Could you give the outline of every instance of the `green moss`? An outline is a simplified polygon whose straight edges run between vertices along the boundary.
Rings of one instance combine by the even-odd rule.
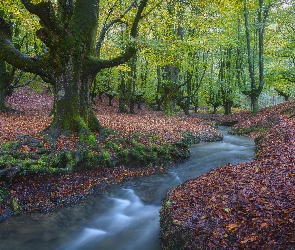
[[[129,152],[130,151],[126,148],[122,150],[120,150],[119,155],[126,157],[128,156]]]
[[[160,145],[162,146],[158,146],[154,148],[154,150],[157,154],[157,157],[163,159],[169,160],[171,159],[170,152],[170,146],[168,145]]]
[[[0,164],[5,163],[11,163],[13,164],[16,160],[13,156],[6,154],[4,154],[4,155],[0,157]]]
[[[81,142],[85,144],[85,146],[87,146],[91,148],[92,149],[93,149],[97,148],[97,144],[96,137],[93,133],[83,133],[79,135],[79,138]]]
[[[107,141],[105,144],[106,148],[112,150],[117,153],[121,150],[121,147],[115,142],[111,141]]]
[[[11,202],[13,209],[13,210],[15,214],[19,214],[20,210],[20,207],[16,199],[14,198],[16,197],[12,197],[12,202]]]
[[[0,202],[2,202],[4,198],[3,195],[4,192],[1,188],[0,191]]]
[[[36,164],[32,164],[29,168],[29,171],[35,172],[44,171],[44,167],[41,165]]]
[[[196,137],[189,132],[187,132],[183,134],[182,137],[183,137],[182,142],[188,145],[189,146],[190,146],[195,143]]]
[[[19,149],[21,146],[22,145],[18,142],[4,142],[6,143],[2,143],[0,146],[0,148],[3,152],[12,151]]]
[[[108,151],[104,151],[102,154],[102,159],[104,164],[106,165],[110,165],[110,155]]]
[[[254,132],[266,132],[270,130],[270,127],[265,126],[261,126],[258,125],[250,127],[235,128],[231,128],[229,131],[230,134],[243,135],[244,135]]]
[[[130,152],[130,156],[132,156],[135,160],[142,161],[146,161],[147,159],[147,154],[144,149],[143,149],[139,147],[135,147],[131,149]]]
[[[113,143],[113,148],[115,152],[117,152],[121,149],[120,146],[115,143]]]
[[[168,201],[165,201],[164,206],[171,206],[172,202],[170,200],[166,200]]]

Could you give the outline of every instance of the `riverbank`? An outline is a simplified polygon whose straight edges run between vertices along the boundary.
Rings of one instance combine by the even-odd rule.
[[[295,177],[295,158],[294,153],[295,137],[294,102],[289,102],[273,107],[264,109],[255,117],[243,119],[230,129],[231,133],[250,136],[255,139],[256,147],[256,158],[253,162],[234,165],[227,165],[213,170],[197,178],[186,182],[174,189],[169,191],[163,202],[160,218],[161,228],[161,240],[163,249],[293,249],[295,245],[295,236],[293,232],[295,227],[295,201],[294,197]]]
[[[29,212],[47,212],[85,200],[88,195],[102,192],[106,186],[119,183],[123,180],[151,174],[164,170],[165,164],[188,157],[190,145],[197,142],[222,140],[222,135],[215,128],[216,123],[191,116],[166,116],[162,113],[145,110],[136,110],[136,114],[117,114],[118,105],[107,106],[107,100],[94,106],[95,113],[105,130],[103,134],[97,134],[93,137],[81,139],[75,135],[61,135],[54,140],[41,133],[52,121],[52,117],[49,116],[53,101],[51,97],[43,93],[37,93],[25,88],[16,92],[8,101],[10,107],[21,112],[10,114],[0,114],[0,221],[5,219],[14,214]]]

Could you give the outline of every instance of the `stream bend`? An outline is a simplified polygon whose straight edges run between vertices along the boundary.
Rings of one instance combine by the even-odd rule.
[[[159,233],[159,211],[161,207],[161,201],[165,196],[167,191],[187,180],[197,177],[215,167],[223,166],[228,163],[235,164],[252,160],[254,156],[254,142],[251,138],[229,135],[226,127],[219,127],[224,135],[224,140],[219,142],[202,143],[195,145],[191,148],[191,157],[181,163],[175,164],[166,172],[126,182],[121,186],[110,187],[104,195],[93,195],[83,203],[62,209],[58,212],[45,214],[26,214],[6,221],[0,224],[0,249],[5,250],[17,249],[22,250],[40,249],[49,250],[55,249],[60,250],[128,250],[160,250]]]

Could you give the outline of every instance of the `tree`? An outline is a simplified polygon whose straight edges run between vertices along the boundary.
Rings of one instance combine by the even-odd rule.
[[[250,82],[250,89],[244,89],[243,92],[246,95],[250,97],[252,110],[254,115],[258,113],[259,108],[258,103],[258,99],[263,89],[264,83],[264,39],[266,23],[272,3],[270,1],[266,6],[264,0],[259,0],[259,6],[257,12],[257,18],[255,27],[252,36],[251,35],[249,20],[249,11],[248,4],[246,0],[244,0],[244,22],[246,41],[248,71]],[[257,73],[258,77],[255,77]],[[256,73],[257,67],[258,69]]]
[[[220,60],[219,67],[218,81],[220,85],[221,94],[222,98],[222,104],[224,108],[224,114],[227,115],[231,114],[231,109],[234,103],[234,100],[233,102],[236,87],[235,84],[235,77],[234,79],[235,72],[235,68],[233,57],[233,51],[235,51],[231,48],[228,48],[224,51],[221,50],[221,56]]]
[[[7,95],[8,97],[9,91],[9,87],[13,81],[16,68],[12,67],[12,66],[7,64],[3,59],[0,59],[0,111],[4,112],[11,111],[12,111],[10,108],[6,107],[5,102]]]
[[[30,14],[30,18],[40,18],[40,26],[36,32],[37,37],[46,45],[47,49],[42,55],[36,56],[30,56],[20,51],[13,46],[10,37],[11,30],[8,20],[5,20],[4,15],[0,16],[0,55],[5,61],[22,70],[36,74],[42,77],[42,79],[52,84],[54,91],[55,100],[54,111],[54,118],[49,128],[48,132],[61,131],[88,133],[91,131],[101,131],[101,126],[94,113],[91,107],[90,92],[90,87],[97,73],[106,68],[110,68],[128,61],[136,52],[135,42],[138,32],[138,26],[140,21],[144,16],[143,12],[146,7],[148,0],[134,1],[121,3],[120,5],[112,4],[108,12],[103,8],[103,4],[110,4],[109,2],[94,0],[74,0],[41,1],[21,0],[21,7],[24,7]],[[126,27],[129,33],[129,40],[124,49],[121,53],[111,58],[105,59],[100,58],[100,54],[101,46],[106,35],[115,24],[123,22],[127,23]],[[97,28],[101,28],[99,35]],[[119,8],[116,13],[115,7]],[[99,37],[98,41],[95,39]]]
[[[12,89],[12,84],[14,80],[15,73],[17,69],[14,67],[5,62],[1,56],[0,57],[0,111],[5,112],[9,112],[13,111],[12,109],[8,108],[5,104],[6,97],[12,93],[13,87]],[[4,23],[0,23],[1,26],[3,26],[3,29],[6,30],[6,34],[9,39],[12,40],[13,36],[18,36],[19,34],[15,31],[19,29],[17,28],[13,28],[13,24],[7,25],[3,22]],[[4,14],[3,10],[0,10],[1,11],[1,15],[5,15]],[[19,44],[16,44],[18,48],[20,48]]]
[[[3,58],[0,55],[0,111],[5,112],[15,112],[15,110],[7,107],[5,103],[7,97],[11,95],[14,91],[16,89],[27,85],[34,81],[37,77],[30,74],[25,74],[25,72],[19,70],[15,67],[5,62]],[[13,42],[14,47],[21,51],[26,51],[26,53],[30,53],[33,51],[37,53],[41,48],[35,41],[34,39],[28,39],[28,34],[24,34],[24,33],[20,28],[21,20],[18,20],[11,15],[7,16],[6,16],[9,21],[9,25],[7,25],[4,22],[2,23],[4,30],[6,26],[8,38]],[[5,13],[0,8],[1,16],[5,16]],[[27,78],[24,76],[28,76],[31,78],[24,80],[21,78]]]
[[[295,3],[292,1],[284,1],[285,3],[281,3],[282,5],[277,8],[273,16],[272,27],[274,36],[273,34],[267,43],[269,44],[267,52],[274,60],[270,63],[270,70],[266,76],[269,83],[276,91],[279,95],[285,98],[285,101],[289,100],[290,97],[294,97],[295,91],[295,75],[294,71],[295,67],[295,27],[294,23],[295,13]]]
[[[222,105],[222,95],[219,86],[215,86],[211,83],[206,90],[206,95],[207,99],[206,100],[207,104],[211,105],[213,108],[213,114],[216,114],[217,112],[218,107]]]
[[[137,57],[135,54],[128,62],[126,66],[119,71],[119,83],[120,81],[119,88],[119,107],[118,112],[121,113],[128,113],[127,106],[128,104],[129,108],[129,112],[131,114],[135,113],[134,107],[135,109],[135,91],[136,87],[137,69],[136,67]]]

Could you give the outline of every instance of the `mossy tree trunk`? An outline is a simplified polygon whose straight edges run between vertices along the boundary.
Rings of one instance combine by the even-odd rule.
[[[252,94],[251,97],[251,106],[253,113],[253,115],[256,115],[259,111],[259,102],[258,102],[260,94],[258,95],[259,94],[254,95],[256,94]]]
[[[232,109],[231,111],[233,104],[233,102],[231,101],[227,101],[229,102],[225,102],[223,105],[224,109],[224,115],[227,115],[232,114]]]
[[[180,69],[177,67],[169,65],[166,65],[162,67],[162,79],[161,83],[162,83],[161,87],[162,89],[164,113],[170,115],[175,113],[176,98],[181,94],[181,87],[184,85],[179,83],[179,77]]]
[[[148,0],[141,0],[138,4],[133,0],[121,16],[105,24],[98,35],[98,22],[102,20],[99,10],[99,1],[95,0],[57,0],[57,8],[49,1],[42,1],[36,4],[29,0],[21,0],[22,5],[32,14],[36,16],[40,19],[41,28],[36,33],[37,37],[46,45],[48,49],[43,55],[39,56],[31,57],[21,52],[13,46],[9,37],[9,28],[10,26],[0,14],[0,57],[12,65],[22,70],[36,74],[42,77],[42,79],[52,84],[55,96],[54,112],[54,119],[48,131],[52,131],[83,132],[98,131],[102,128],[92,110],[90,94],[90,86],[97,73],[103,69],[113,67],[126,62],[136,53],[135,43],[131,42],[120,55],[110,59],[104,60],[99,57],[101,45],[107,32],[115,23],[122,22],[125,14],[133,9],[136,9],[133,19],[129,26],[130,28],[129,33],[132,41],[137,35],[137,31],[139,22],[143,17],[142,13],[146,6]],[[98,36],[100,41],[95,41]]]
[[[5,103],[6,102],[6,98],[8,94],[8,89],[11,84],[13,81],[14,76],[16,69],[17,68],[10,66],[12,65],[8,65],[0,54],[0,111],[4,112],[8,112],[13,110],[9,108],[8,108]],[[13,27],[12,23],[6,23],[2,20],[0,18],[0,31],[2,28],[2,36],[3,36],[7,39],[8,39],[12,40],[13,28]]]
[[[231,109],[233,105],[234,101],[233,100],[235,94],[234,91],[235,87],[234,73],[235,71],[233,63],[232,54],[232,48],[227,48],[224,52],[221,48],[220,52],[221,54],[219,69],[218,82],[219,80],[221,95],[222,105],[224,109],[224,114],[227,115],[231,114]]]
[[[135,98],[136,100],[135,92],[136,86],[137,72],[137,68],[136,64],[137,60],[137,56],[135,55],[129,60],[129,64],[130,70],[128,73],[128,85],[129,103],[129,113],[131,114],[135,114]]]
[[[84,68],[80,68],[78,62],[74,63],[73,60],[69,60],[68,65],[64,68],[60,75],[57,76],[54,84],[55,96],[54,109],[53,111],[54,119],[49,129],[66,131],[85,132],[88,130],[93,131],[100,131],[101,127],[98,120],[96,118],[92,108],[90,92],[90,86],[94,77],[89,74],[83,76]]]
[[[265,5],[264,0],[259,0],[259,7],[257,11],[257,23],[255,23],[255,28],[254,32],[258,33],[258,44],[251,44],[251,40],[249,20],[249,12],[246,0],[244,0],[244,19],[246,39],[247,53],[248,67],[250,82],[250,89],[243,91],[244,94],[250,97],[253,115],[255,115],[259,112],[258,100],[264,86],[264,42],[265,26],[269,15],[269,11],[272,5],[271,1],[268,5]],[[258,58],[253,58],[253,51],[258,50]],[[255,68],[258,68],[257,77],[256,76]],[[255,60],[257,63],[257,67],[255,67]]]
[[[14,67],[7,67],[7,63],[3,60],[0,57],[0,111],[3,112],[8,112],[15,111],[12,109],[7,107],[6,104],[6,98],[8,95],[8,89],[13,81],[14,77],[15,69]]]

